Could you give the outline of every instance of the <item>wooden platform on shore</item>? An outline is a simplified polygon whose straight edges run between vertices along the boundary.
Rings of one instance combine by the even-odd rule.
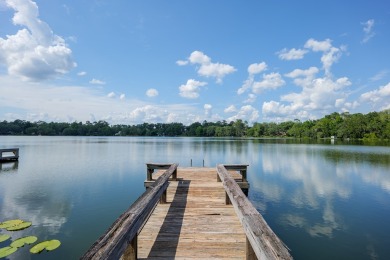
[[[167,190],[166,204],[158,204],[148,221],[138,236],[138,259],[187,259],[191,258],[202,259],[245,259],[245,251],[246,236],[232,205],[225,205],[225,192],[222,182],[217,182],[217,173],[215,168],[178,168],[177,181],[172,181]],[[236,174],[236,179],[241,177]]]
[[[0,149],[0,162],[17,161],[19,158],[19,148],[9,148],[5,149]]]

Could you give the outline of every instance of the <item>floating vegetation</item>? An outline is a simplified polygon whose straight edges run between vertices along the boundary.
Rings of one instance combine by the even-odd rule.
[[[9,246],[8,247],[0,248],[0,258],[6,257],[6,256],[10,255],[16,251],[17,251],[17,248],[16,248]]]
[[[0,223],[0,228],[6,229],[8,231],[16,231],[25,229],[31,226],[32,224],[31,222],[25,221],[18,219],[14,219],[16,220],[10,220],[3,222]]]
[[[10,245],[6,247],[0,248],[0,258],[6,257],[12,254],[22,247],[27,244],[32,244],[36,242],[38,238],[34,236],[27,236],[14,240]],[[20,220],[21,219],[16,219],[12,220],[8,220],[0,223],[0,229],[5,229],[8,231],[17,231],[25,229],[31,226],[32,222]],[[31,253],[36,254],[41,252],[44,250],[51,251],[57,249],[61,244],[60,240],[53,239],[55,240],[47,240],[39,243],[32,247],[30,250]],[[0,243],[7,240],[12,236],[5,234],[0,234]]]
[[[9,239],[11,237],[9,235],[5,234],[0,234],[0,242],[3,242]]]
[[[27,222],[23,222],[17,225],[12,226],[7,228],[6,230],[9,231],[17,231],[25,229],[31,226],[32,224],[32,222],[25,221]]]
[[[18,225],[24,222],[25,221],[18,219],[14,219],[16,220],[9,220],[4,222],[0,222],[0,228],[4,228],[5,229],[13,226]]]
[[[13,247],[18,248],[22,247],[26,244],[32,244],[36,242],[38,238],[34,236],[26,236],[28,237],[23,237],[15,240],[15,241],[12,242],[10,246]]]
[[[45,249],[48,251],[50,251],[54,250],[60,246],[61,242],[58,240],[48,240],[40,243],[31,248],[30,251],[31,253],[35,254],[39,253]]]

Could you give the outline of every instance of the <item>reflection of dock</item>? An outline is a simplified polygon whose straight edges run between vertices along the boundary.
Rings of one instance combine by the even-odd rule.
[[[6,149],[0,149],[0,162],[17,161],[19,158],[19,148],[10,148]]]
[[[273,232],[242,191],[249,188],[246,178],[246,165],[218,165],[217,169],[209,168],[177,168],[177,164],[148,164],[146,185],[147,191],[124,213],[117,219],[107,232],[97,240],[81,259],[137,259],[172,259],[176,258],[187,259],[208,259],[213,258],[224,259],[291,259],[289,252],[278,237]]]

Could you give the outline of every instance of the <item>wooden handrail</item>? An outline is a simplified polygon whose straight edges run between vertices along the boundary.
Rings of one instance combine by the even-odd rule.
[[[167,188],[169,184],[168,179],[173,173],[177,171],[178,164],[171,164],[171,166],[151,185],[149,189],[144,192],[131,207],[118,218],[107,231],[106,233],[99,238],[81,258],[82,259],[120,259],[124,256],[122,259],[136,259],[137,253],[137,236],[153,211],[163,193]]]
[[[233,178],[229,174],[223,164],[217,165],[217,167],[219,177],[223,183],[223,185],[228,196],[245,231],[247,239],[247,250],[246,254],[248,259],[293,259],[286,247],[268,225],[264,219],[244,194]]]

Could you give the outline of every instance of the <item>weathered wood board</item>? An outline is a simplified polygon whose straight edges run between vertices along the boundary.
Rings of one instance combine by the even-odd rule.
[[[158,204],[148,221],[138,236],[138,259],[245,259],[246,235],[232,205],[225,205],[225,191],[221,182],[217,182],[217,173],[215,168],[178,168],[177,175],[178,181],[171,181],[167,191],[167,204]],[[234,178],[241,178],[236,174]]]

